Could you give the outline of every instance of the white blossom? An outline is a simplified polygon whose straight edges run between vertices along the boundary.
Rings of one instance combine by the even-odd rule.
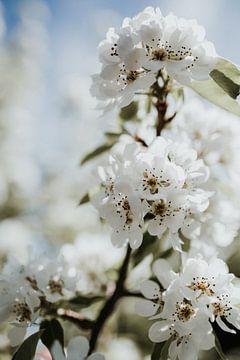
[[[136,143],[127,144],[119,149],[113,150],[109,160],[110,165],[104,168],[100,168],[99,172],[102,188],[92,199],[101,216],[113,227],[112,241],[115,245],[122,246],[128,240],[132,248],[136,248],[141,245],[145,223],[149,233],[161,237],[164,232],[168,232],[168,237],[172,241],[173,247],[180,250],[181,241],[178,234],[181,229],[190,234],[194,226],[194,220],[193,215],[203,212],[208,206],[211,193],[199,187],[208,180],[208,170],[202,161],[198,160],[196,152],[183,144],[167,141],[162,137],[158,137],[147,148]]]
[[[148,7],[132,19],[128,18],[124,20],[121,28],[117,30],[110,28],[105,39],[99,44],[99,59],[102,64],[102,68],[100,74],[93,75],[93,83],[91,89],[92,94],[100,100],[108,108],[116,104],[121,107],[128,105],[133,99],[134,95],[137,91],[147,89],[157,80],[158,74],[161,69],[165,70],[169,76],[183,84],[189,83],[192,79],[203,80],[207,79],[215,63],[216,55],[213,44],[205,40],[205,30],[194,20],[189,20],[178,18],[171,14],[165,17],[161,13],[159,8],[155,9]]]
[[[40,301],[37,292],[29,287],[25,287],[15,281],[8,282],[4,280],[0,280],[0,323],[8,321],[12,326],[8,334],[10,339],[11,345],[14,346],[18,345],[24,338],[26,334],[27,328],[31,326],[34,322],[38,316],[38,312]]]
[[[41,314],[42,306],[42,300],[51,302],[55,302],[59,300],[73,295],[76,287],[76,271],[72,268],[67,266],[61,261],[55,257],[49,258],[45,253],[36,258],[32,256],[27,264],[20,263],[14,258],[10,258],[4,267],[0,277],[0,322],[8,322],[13,326],[8,334],[12,345],[15,346],[21,342],[26,334],[27,328],[33,326]]]
[[[176,273],[172,271],[167,261],[162,259],[157,260],[153,265],[153,272],[157,279],[157,282],[151,280],[143,282],[141,290],[146,300],[139,300],[136,305],[136,312],[143,316],[151,316],[151,320],[158,320],[149,328],[149,337],[154,342],[162,342],[171,338],[171,344],[169,348],[169,356],[171,360],[175,360],[178,356],[179,360],[194,360],[198,358],[198,352],[201,350],[210,350],[215,344],[211,323],[215,321],[220,326],[223,331],[234,333],[236,332],[232,326],[240,330],[240,312],[239,308],[240,300],[240,293],[239,288],[234,283],[235,278],[233,274],[229,274],[227,266],[221,259],[214,258],[208,262],[204,261],[200,256],[196,258],[187,258],[180,273]]]

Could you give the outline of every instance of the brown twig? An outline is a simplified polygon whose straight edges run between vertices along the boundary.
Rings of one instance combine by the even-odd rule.
[[[114,309],[116,304],[121,297],[124,296],[125,291],[124,286],[125,281],[127,276],[128,266],[130,260],[131,250],[130,246],[128,246],[126,254],[124,260],[120,269],[118,279],[116,283],[116,287],[115,290],[110,298],[106,301],[99,314],[94,324],[90,340],[90,345],[89,354],[91,354],[95,348],[96,346],[99,335],[105,323],[108,318],[112,313]]]

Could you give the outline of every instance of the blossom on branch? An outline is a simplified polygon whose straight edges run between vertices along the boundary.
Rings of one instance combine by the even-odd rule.
[[[160,70],[164,70],[168,76],[182,84],[188,84],[192,79],[201,80],[206,80],[216,61],[216,54],[213,44],[205,39],[205,31],[203,27],[198,25],[196,21],[179,18],[171,14],[165,17],[161,13],[159,8],[155,9],[148,7],[132,19],[128,18],[124,20],[121,28],[117,30],[110,28],[105,39],[99,44],[99,59],[102,65],[101,73],[93,75],[93,81],[91,89],[92,95],[102,102],[103,106],[108,109],[116,105],[119,107],[127,106],[133,99],[135,93],[139,91],[147,89],[155,83],[158,79]]]
[[[197,160],[196,152],[183,144],[167,141],[162,137],[157,137],[148,148],[142,146],[136,143],[127,144],[120,154],[113,150],[109,160],[110,166],[99,169],[100,180],[102,189],[92,197],[92,201],[102,218],[106,219],[112,228],[112,241],[115,246],[123,246],[128,240],[132,248],[138,248],[141,244],[146,226],[149,233],[160,237],[166,232],[174,248],[180,250],[182,245],[178,232],[182,230],[189,235],[194,227],[194,220],[193,215],[203,212],[208,206],[211,193],[204,190],[200,187],[208,178],[208,169],[201,160]]]

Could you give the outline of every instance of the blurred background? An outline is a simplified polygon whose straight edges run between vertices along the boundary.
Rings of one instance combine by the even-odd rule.
[[[112,126],[114,115],[99,118],[99,111],[95,110],[96,103],[89,93],[91,81],[90,75],[99,70],[96,48],[110,26],[119,26],[124,16],[133,16],[147,6],[159,6],[165,15],[170,12],[188,18],[195,18],[206,28],[207,38],[215,44],[218,53],[236,63],[240,63],[238,42],[240,1],[236,0],[169,0],[134,0],[128,1],[99,0],[1,0],[0,7],[0,258],[3,263],[9,254],[25,259],[28,248],[42,248],[50,244],[61,244],[70,260],[74,251],[70,244],[76,244],[83,258],[95,251],[97,256],[99,244],[104,242],[104,254],[109,247],[116,255],[111,259],[105,259],[106,268],[121,258],[121,251],[112,249],[107,230],[101,228],[95,211],[88,204],[78,208],[78,201],[95,180],[91,165],[79,166],[81,157],[95,146],[102,143],[104,130]],[[142,358],[138,350],[132,350],[131,360]],[[114,349],[123,345],[117,343]],[[129,343],[129,349],[136,345]],[[92,242],[90,247],[88,241],[91,237]]]

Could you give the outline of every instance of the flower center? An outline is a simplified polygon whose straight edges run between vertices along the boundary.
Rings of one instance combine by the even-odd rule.
[[[212,296],[214,295],[214,291],[211,288],[212,285],[214,287],[215,285],[214,283],[212,284],[209,282],[208,278],[203,278],[205,277],[200,278],[196,277],[198,278],[193,278],[193,282],[191,283],[190,288],[194,291],[200,290],[202,294],[206,294],[208,296]],[[214,280],[214,278],[213,276],[211,280]]]
[[[164,215],[164,214],[166,210],[166,205],[164,201],[164,200],[161,199],[160,202],[159,201],[156,205],[155,203],[155,213],[156,215],[160,215],[160,216]]]
[[[166,50],[162,48],[158,48],[160,49],[153,50],[152,53],[152,60],[157,61],[164,61],[168,59],[168,54]]]
[[[178,302],[176,305],[176,310],[175,314],[180,321],[185,322],[189,320],[195,313],[195,311],[190,303],[187,303],[183,302],[179,304]]]
[[[14,305],[13,313],[17,314],[16,315],[16,319],[21,323],[27,321],[31,321],[31,314],[32,314],[30,309],[26,302],[22,302],[24,303],[18,303]]]
[[[228,305],[230,305],[230,301],[227,300],[228,296],[227,293],[224,297],[224,295],[220,297],[220,296],[217,297],[219,301],[220,302],[215,302],[211,304],[213,308],[213,312],[215,316],[219,316],[226,317],[231,314],[232,307]]]
[[[63,289],[64,281],[61,279],[57,280],[51,279],[48,283],[48,287],[52,295],[53,294],[57,293],[62,296],[63,296]]]
[[[127,72],[126,79],[128,84],[132,83],[139,77],[139,73],[138,71],[134,71],[130,70],[132,71]]]

